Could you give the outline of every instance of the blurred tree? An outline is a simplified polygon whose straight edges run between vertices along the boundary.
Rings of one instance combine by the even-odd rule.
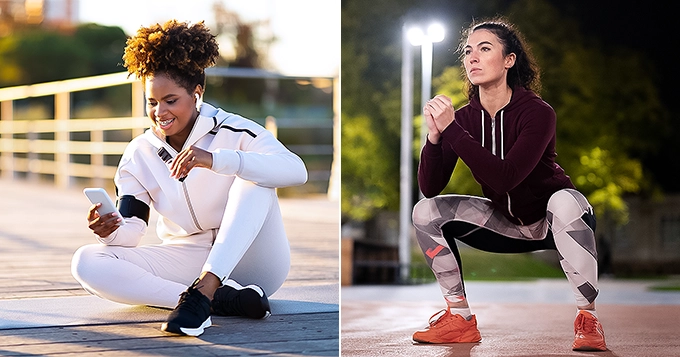
[[[620,224],[627,222],[627,208],[622,198],[627,194],[635,193],[652,194],[660,189],[643,169],[641,158],[656,154],[660,146],[659,134],[668,132],[670,126],[668,114],[661,103],[655,86],[649,74],[655,71],[637,52],[582,38],[576,21],[564,18],[547,0],[518,0],[509,8],[509,17],[521,30],[533,49],[542,72],[542,97],[553,106],[557,114],[558,161],[572,178],[575,185],[586,194],[600,216]]]
[[[341,95],[342,99],[341,154],[341,204],[343,214],[356,220],[368,220],[379,210],[397,210],[399,203],[400,102],[399,75],[400,48],[393,46],[401,44],[399,36],[401,32],[398,8],[403,8],[406,1],[391,1],[381,0],[373,2],[367,9],[358,1],[343,2],[341,25],[342,31],[341,59],[342,77]],[[381,28],[394,28],[392,32],[375,30]],[[386,36],[395,37],[386,40]]]
[[[18,30],[11,34],[0,38],[0,60],[4,67],[0,72],[0,87],[46,82],[93,75],[117,72],[123,70],[120,65],[126,39],[124,32],[119,27],[108,27],[92,24],[85,24],[76,28],[74,34],[67,34],[43,28],[35,27]]]
[[[123,64],[122,57],[127,38],[123,30],[118,27],[110,27],[92,23],[81,25],[77,27],[73,35],[74,39],[78,44],[87,48],[85,54],[89,68],[88,69],[89,75],[97,75],[125,71]]]

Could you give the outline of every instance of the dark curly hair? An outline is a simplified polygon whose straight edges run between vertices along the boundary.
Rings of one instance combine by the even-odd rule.
[[[541,87],[540,82],[540,75],[538,66],[529,48],[520,32],[509,22],[503,18],[499,17],[493,19],[471,24],[467,29],[463,31],[458,49],[461,56],[461,64],[464,59],[464,48],[468,37],[475,31],[484,29],[493,33],[499,40],[503,47],[503,55],[505,56],[511,53],[516,54],[516,60],[514,66],[508,70],[507,79],[507,83],[510,88],[520,87],[539,92]],[[467,91],[469,99],[479,94],[479,87],[472,84],[465,75]]]
[[[162,25],[158,24],[147,27],[141,27],[134,36],[130,37],[127,41],[123,57],[124,65],[130,74],[144,81],[147,76],[163,73],[167,75],[189,92],[193,91],[198,84],[205,88],[205,69],[215,64],[219,54],[217,41],[203,22],[190,25],[186,22],[179,22],[171,19]]]

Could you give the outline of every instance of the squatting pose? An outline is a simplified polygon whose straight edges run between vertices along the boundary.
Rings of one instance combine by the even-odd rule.
[[[461,57],[467,77],[469,103],[455,111],[450,98],[440,95],[429,101],[423,110],[428,129],[428,140],[421,153],[418,175],[419,186],[426,198],[417,203],[412,214],[418,242],[441,288],[447,307],[432,317],[428,328],[414,333],[413,340],[424,343],[480,342],[481,336],[467,301],[461,271],[462,267],[456,240],[485,251],[501,253],[515,253],[549,249],[557,250],[560,262],[575,295],[578,311],[574,324],[575,338],[572,348],[576,350],[607,350],[604,334],[595,311],[595,300],[598,294],[597,254],[595,247],[595,215],[587,200],[574,186],[561,167],[555,163],[556,115],[553,109],[535,93],[540,86],[538,69],[521,36],[513,25],[503,20],[493,20],[471,25],[461,39]],[[485,198],[459,195],[439,195],[448,182],[458,159],[466,164],[483,190]]]

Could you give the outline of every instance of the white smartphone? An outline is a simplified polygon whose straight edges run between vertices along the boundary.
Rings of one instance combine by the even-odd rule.
[[[122,220],[118,223],[119,227],[125,224],[125,220],[120,214],[106,191],[102,188],[85,188],[83,191],[84,193],[92,204],[101,203],[101,206],[97,210],[100,216],[103,215],[114,212],[116,212]]]

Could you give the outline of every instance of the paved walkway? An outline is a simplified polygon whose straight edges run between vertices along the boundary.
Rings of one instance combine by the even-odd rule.
[[[342,288],[341,318],[342,356],[611,356],[680,356],[680,292],[650,291],[649,287],[664,282],[603,280],[600,285],[601,294],[598,300],[597,310],[605,331],[609,352],[571,352],[573,324],[576,312],[570,287],[564,279],[511,283],[467,282],[466,287],[472,311],[476,314],[483,341],[477,344],[433,345],[414,344],[410,338],[413,332],[426,326],[429,317],[445,306],[438,285],[430,284],[415,286],[355,286]]]
[[[59,190],[50,185],[0,180],[0,356],[100,355],[105,356],[195,356],[241,355],[334,356],[339,354],[339,205],[322,197],[303,199],[281,199],[281,208],[291,247],[292,266],[288,279],[280,291],[272,296],[273,316],[266,320],[214,317],[212,326],[199,338],[170,336],[161,332],[159,322],[168,314],[167,310],[117,305],[88,295],[70,275],[70,257],[78,247],[95,241],[86,225],[85,215],[89,204],[80,189]],[[159,242],[151,228],[142,243]]]

